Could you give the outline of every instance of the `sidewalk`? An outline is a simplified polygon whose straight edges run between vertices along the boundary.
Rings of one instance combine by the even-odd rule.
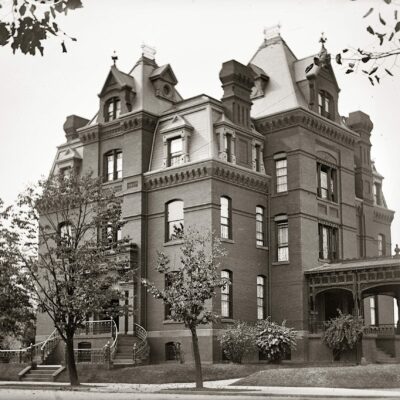
[[[250,386],[236,386],[232,385],[239,379],[230,379],[232,380],[212,381],[204,382],[204,387],[212,389],[224,389],[228,391],[233,389],[242,391],[243,394],[263,394],[273,396],[320,396],[350,398],[368,398],[381,397],[396,398],[400,399],[400,389],[355,389],[333,388],[307,387],[272,387]],[[86,390],[92,392],[121,393],[156,393],[165,390],[172,394],[175,388],[177,393],[183,390],[194,388],[196,384],[188,383],[152,384],[96,383],[82,384],[82,386],[73,390]],[[9,386],[34,389],[35,387],[42,389],[61,388],[68,387],[70,383],[56,383],[5,381],[0,381],[0,389],[5,386]]]

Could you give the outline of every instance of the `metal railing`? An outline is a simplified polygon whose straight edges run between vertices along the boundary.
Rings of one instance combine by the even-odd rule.
[[[80,335],[91,335],[110,334],[110,336],[114,337],[116,328],[116,325],[112,318],[108,320],[88,321],[85,322],[85,326],[76,330],[75,335],[79,336]]]
[[[150,349],[147,340],[147,336],[148,336],[147,332],[141,325],[134,323],[134,333],[137,338],[141,341],[134,347],[133,352],[133,360],[135,364],[139,361],[144,360],[148,357],[149,351]]]

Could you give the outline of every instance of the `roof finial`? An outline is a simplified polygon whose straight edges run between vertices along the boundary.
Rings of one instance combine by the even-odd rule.
[[[324,32],[322,32],[321,35],[321,37],[319,41],[321,43],[323,48],[324,48],[324,44],[326,43],[327,39],[325,36]]]
[[[265,27],[263,31],[264,35],[264,39],[267,40],[275,38],[280,37],[280,32],[281,24],[279,23],[276,25],[274,25],[269,27]]]
[[[115,50],[114,51],[112,57],[111,56],[113,63],[113,65],[116,66],[116,62],[118,59],[118,57]]]
[[[154,60],[155,58],[156,50],[155,48],[145,44],[144,42],[141,46],[142,50],[142,56],[149,59]]]

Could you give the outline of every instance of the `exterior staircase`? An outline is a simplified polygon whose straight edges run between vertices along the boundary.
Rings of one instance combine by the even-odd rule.
[[[135,363],[133,359],[133,348],[135,344],[138,350],[137,352],[136,364],[143,364],[147,363],[149,355],[148,349],[144,347],[148,347],[147,342],[145,342],[137,336],[127,335],[123,335],[119,334],[118,337],[118,342],[117,349],[114,356],[113,361],[113,366],[127,366],[134,365]]]
[[[63,366],[59,365],[36,365],[27,372],[21,377],[21,381],[26,382],[53,382],[54,380],[53,375]]]
[[[376,349],[377,359],[376,357],[376,362],[380,364],[392,364],[397,363],[397,361],[394,356],[390,354],[382,349],[378,347]]]

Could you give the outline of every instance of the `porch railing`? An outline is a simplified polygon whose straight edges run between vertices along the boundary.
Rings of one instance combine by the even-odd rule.
[[[365,334],[375,334],[381,336],[393,336],[397,333],[398,334],[400,333],[400,329],[393,324],[380,324],[378,325],[371,325],[366,327],[364,331]]]
[[[85,321],[85,326],[76,330],[75,334],[78,336],[81,335],[99,335],[110,334],[113,338],[117,329],[115,322],[111,319],[107,320],[89,321]]]
[[[150,348],[149,347],[147,339],[147,332],[141,325],[134,323],[134,332],[136,337],[141,340],[137,344],[133,354],[133,360],[135,364],[138,361],[146,359],[149,353]]]
[[[43,363],[47,357],[56,346],[59,340],[58,331],[55,329],[49,336],[47,339],[36,344],[32,344],[28,347],[19,349],[0,350],[0,363],[31,363],[39,360]]]

